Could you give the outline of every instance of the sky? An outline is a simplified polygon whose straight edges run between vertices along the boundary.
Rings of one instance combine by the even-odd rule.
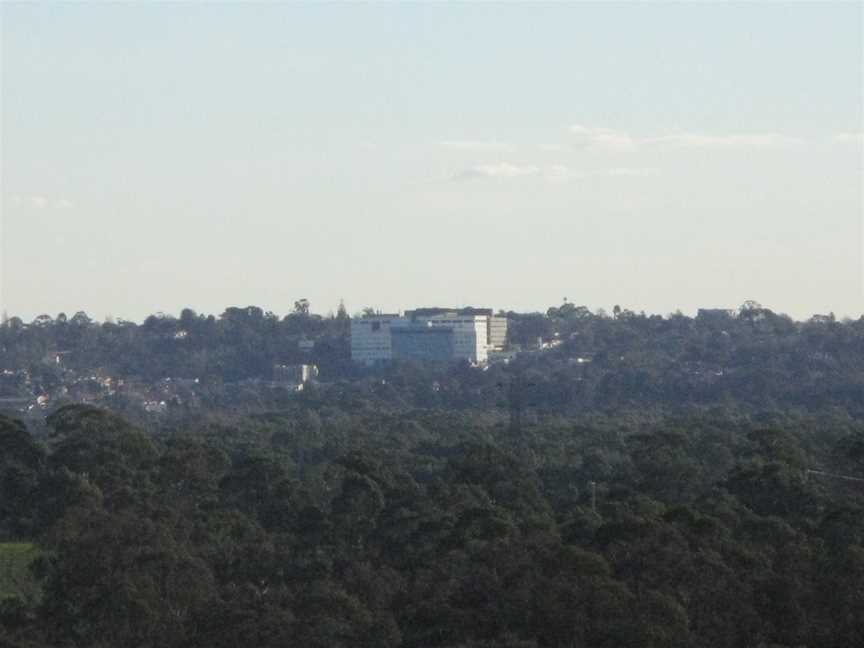
[[[184,307],[218,315],[228,306],[256,305],[283,316],[302,297],[320,314],[335,310],[341,298],[352,313],[368,306],[387,311],[434,305],[541,311],[564,300],[610,311],[613,305],[660,314],[710,307],[734,308],[751,299],[801,320],[817,312],[860,317],[864,303],[864,3],[634,4],[370,4],[4,3],[0,6],[0,309],[24,319],[61,312],[139,320],[155,312],[178,313]]]

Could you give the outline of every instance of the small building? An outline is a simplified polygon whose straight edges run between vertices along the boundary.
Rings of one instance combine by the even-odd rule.
[[[290,383],[303,384],[312,380],[318,377],[319,371],[317,365],[306,364],[292,365],[276,364],[273,368],[273,381],[280,383]]]
[[[305,353],[309,353],[314,350],[315,346],[315,341],[304,337],[298,341],[298,350]]]
[[[488,353],[488,362],[491,364],[496,364],[498,363],[507,364],[516,358],[521,351],[517,349],[500,350],[490,349]]]

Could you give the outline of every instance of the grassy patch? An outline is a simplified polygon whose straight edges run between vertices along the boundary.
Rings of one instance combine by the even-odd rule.
[[[30,570],[30,566],[35,559],[39,557],[40,552],[32,543],[16,542],[14,543],[0,543],[0,600],[17,597],[25,601],[32,601],[40,596],[40,589]]]

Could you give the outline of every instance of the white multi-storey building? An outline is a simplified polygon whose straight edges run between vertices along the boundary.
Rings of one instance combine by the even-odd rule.
[[[351,355],[354,362],[371,365],[392,360],[392,348],[390,330],[391,325],[399,325],[405,320],[397,314],[384,314],[351,319]]]
[[[466,360],[473,364],[483,364],[487,362],[489,345],[487,337],[488,324],[486,316],[476,315],[454,315],[448,314],[431,316],[427,318],[418,318],[418,321],[427,323],[430,327],[444,327],[453,331],[453,360]]]
[[[491,310],[479,312],[475,309],[461,312],[447,309],[424,309],[416,311],[407,311],[405,317],[394,315],[377,315],[351,319],[351,347],[352,359],[356,362],[368,365],[398,359],[432,360],[443,361],[465,360],[473,364],[486,364],[489,350],[501,348],[506,341],[506,318],[492,317]],[[423,329],[427,328],[446,329],[450,334],[446,338],[423,336]],[[394,345],[392,331],[401,326],[398,343]]]
[[[503,350],[507,345],[507,341],[508,321],[506,317],[489,315],[488,320],[488,343],[491,349],[498,350]]]

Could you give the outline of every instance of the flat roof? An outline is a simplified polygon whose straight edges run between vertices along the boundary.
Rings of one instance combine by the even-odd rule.
[[[489,308],[483,308],[467,307],[463,308],[441,307],[423,307],[405,311],[406,316],[413,316],[436,315],[449,313],[453,313],[459,315],[493,315],[493,309]]]

